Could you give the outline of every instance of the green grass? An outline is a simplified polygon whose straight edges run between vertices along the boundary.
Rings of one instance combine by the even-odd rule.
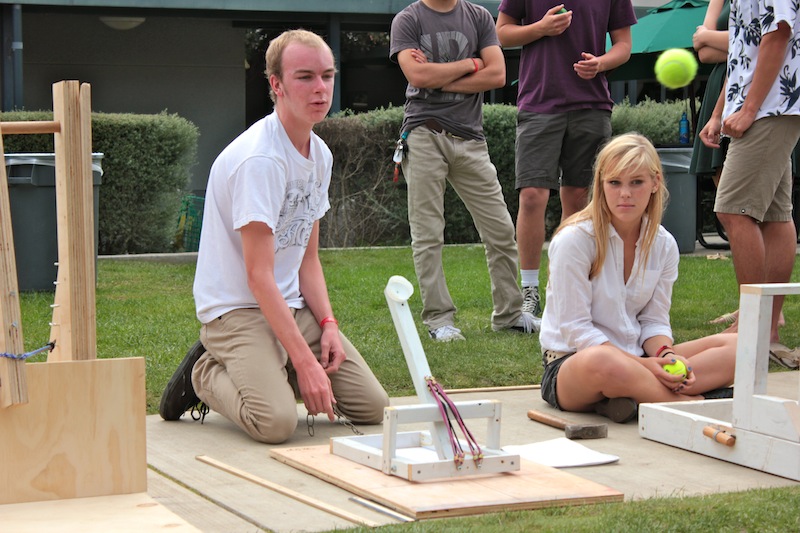
[[[192,290],[194,265],[133,261],[99,260],[98,265],[97,306],[98,357],[104,358],[143,356],[146,360],[148,413],[155,413],[161,392],[177,365],[198,336],[200,325],[195,317]],[[542,371],[539,343],[536,337],[490,330],[491,303],[490,286],[482,245],[445,247],[444,259],[449,288],[458,307],[457,323],[468,339],[466,343],[433,343],[418,318],[421,306],[417,291],[409,301],[432,372],[448,388],[499,386],[539,383]],[[383,293],[387,280],[393,275],[402,275],[417,285],[409,247],[392,248],[323,250],[321,254],[333,306],[342,330],[361,351],[391,396],[414,394],[413,386]],[[673,296],[672,319],[677,342],[717,332],[719,327],[706,324],[709,319],[736,308],[738,301],[732,260],[709,261],[704,257],[681,257],[679,278]],[[26,350],[37,348],[48,342],[53,292],[22,294],[23,328]],[[791,298],[786,301],[784,312],[788,325],[800,323],[800,301]],[[790,346],[800,345],[800,328],[785,327],[782,331],[784,344]],[[30,359],[36,361],[46,360],[43,354]],[[546,272],[546,255],[541,269]]]
[[[544,509],[538,511],[499,513],[459,519],[435,520],[378,528],[382,531],[424,532],[594,531],[757,532],[800,531],[800,487],[791,487],[687,498],[663,498],[614,504]],[[104,358],[145,357],[148,413],[156,413],[161,392],[183,356],[198,336],[200,326],[195,317],[191,290],[195,265],[105,260],[98,261],[97,308],[98,356]],[[465,343],[433,343],[419,320],[420,301],[417,293],[409,300],[432,372],[448,388],[538,384],[542,371],[540,350],[537,337],[490,331],[491,301],[488,276],[482,246],[448,246],[444,252],[448,285],[459,310],[456,322],[468,339]],[[402,275],[416,285],[410,249],[402,248],[325,250],[321,253],[333,306],[342,330],[361,351],[391,396],[415,394],[382,290],[391,275]],[[710,261],[703,257],[681,257],[679,278],[673,294],[672,321],[677,342],[720,331],[706,322],[737,307],[738,298],[731,260]],[[48,343],[53,293],[24,293],[21,299],[26,351]],[[788,326],[782,329],[782,342],[791,347],[800,343],[800,310],[800,300],[790,297],[783,308]],[[797,263],[792,281],[800,281]],[[47,356],[43,354],[30,359],[42,362]]]

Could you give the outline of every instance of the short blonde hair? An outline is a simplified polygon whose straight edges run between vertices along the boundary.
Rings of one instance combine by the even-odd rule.
[[[650,251],[659,229],[669,194],[666,188],[661,160],[655,148],[647,138],[637,132],[632,132],[614,137],[605,144],[598,154],[594,166],[594,175],[590,202],[586,207],[563,222],[555,233],[567,225],[574,224],[587,220],[592,220],[597,254],[590,270],[590,279],[598,275],[606,258],[608,235],[608,228],[611,223],[611,215],[604,192],[603,182],[617,177],[627,170],[645,169],[658,185],[655,191],[651,196],[645,212],[646,223],[642,243],[642,258],[640,268],[647,264]]]
[[[301,29],[287,30],[271,41],[266,51],[265,58],[266,65],[265,74],[268,80],[273,74],[280,79],[282,78],[282,65],[283,53],[287,46],[291,44],[296,43],[315,48],[320,48],[327,49],[333,57],[333,52],[323,38],[312,32]],[[276,96],[270,84],[270,97],[274,104],[276,101]]]

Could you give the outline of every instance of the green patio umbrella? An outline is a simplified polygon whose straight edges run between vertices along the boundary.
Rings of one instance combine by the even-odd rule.
[[[663,5],[652,9],[631,28],[632,40],[632,52],[630,60],[609,75],[610,80],[648,79],[654,77],[653,68],[659,53],[669,48],[681,48],[692,49],[692,37],[697,27],[703,23],[708,4],[708,0],[673,0]],[[607,38],[607,49],[611,46],[610,38]],[[704,73],[702,64],[700,74]]]
[[[632,54],[659,52],[671,48],[692,48],[692,38],[697,26],[702,25],[709,2],[705,0],[672,0],[666,4],[652,9],[631,28],[632,36]]]

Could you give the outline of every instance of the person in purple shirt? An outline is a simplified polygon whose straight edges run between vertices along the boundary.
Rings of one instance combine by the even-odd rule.
[[[539,0],[501,0],[496,25],[498,36],[504,47],[522,46],[518,88],[518,117],[516,143],[516,187],[519,192],[519,209],[516,223],[517,241],[524,300],[523,309],[540,317],[542,312],[539,296],[539,272],[542,249],[545,239],[545,213],[551,190],[559,190],[562,210],[562,221],[583,208],[587,203],[588,188],[592,178],[592,165],[599,146],[611,135],[611,111],[613,106],[605,73],[629,61],[631,47],[631,26],[637,22],[631,0],[596,0],[553,5]],[[606,51],[606,34],[610,34],[612,46]]]

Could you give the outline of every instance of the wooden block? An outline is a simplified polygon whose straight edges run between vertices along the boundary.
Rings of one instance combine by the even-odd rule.
[[[29,403],[0,410],[0,504],[146,492],[145,393],[145,367],[143,358],[128,358],[27,364]]]
[[[423,482],[413,482],[396,476],[386,475],[380,471],[329,453],[329,446],[321,446],[271,449],[270,454],[275,459],[405,515],[418,519],[472,515],[491,512],[532,509],[594,503],[623,501],[623,494],[615,490],[557,469],[522,460],[521,470],[516,472]]]

